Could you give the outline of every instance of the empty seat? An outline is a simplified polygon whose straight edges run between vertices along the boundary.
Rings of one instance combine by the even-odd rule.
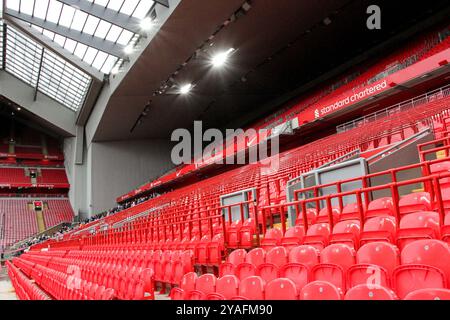
[[[249,263],[242,263],[237,266],[236,267],[234,273],[240,280],[241,281],[246,278],[251,276],[255,276],[257,268],[253,264]]]
[[[407,244],[413,241],[421,239],[436,239],[440,238],[439,215],[437,212],[431,211],[422,211],[408,214],[402,217],[400,221],[400,227],[398,231],[397,238],[397,244],[401,250],[406,244]]]
[[[284,236],[281,240],[281,245],[282,245],[288,249],[290,249],[300,244],[301,244],[302,241],[305,234],[303,226],[293,226],[286,231]]]
[[[264,300],[264,296],[265,291],[264,289],[265,285],[263,279],[257,276],[251,276],[241,280],[239,288],[239,296],[251,300]]]
[[[375,241],[385,241],[389,242],[394,243],[396,236],[397,224],[395,218],[391,216],[384,216],[380,217],[375,217],[367,219],[364,224],[363,230],[361,234],[360,241],[360,245],[363,245],[365,243]]]
[[[235,272],[236,266],[244,262],[246,257],[247,252],[243,249],[236,249],[231,252],[228,257],[226,262],[221,263],[219,266],[219,274],[221,277],[225,275],[231,275],[235,274]]]
[[[411,292],[419,289],[432,288],[446,288],[446,279],[450,274],[450,253],[447,243],[437,240],[418,240],[411,243],[407,244],[401,253],[401,261],[402,265],[396,268],[393,274],[393,286],[396,291],[398,296],[402,299]]]
[[[390,287],[390,278],[395,268],[399,265],[400,259],[398,249],[392,244],[385,242],[372,242],[364,245],[357,251],[356,258],[356,262],[357,264],[350,267],[347,273],[347,287],[349,288],[361,284],[376,284],[387,287]]]
[[[214,293],[216,289],[216,282],[217,278],[212,274],[204,274],[199,277],[198,278],[195,285],[195,289],[196,291],[200,291],[206,295],[210,293]]]
[[[326,207],[320,210],[316,220],[315,223],[328,223],[330,222],[328,208]],[[336,223],[339,219],[340,212],[339,208],[335,207],[332,207],[330,211],[331,211],[331,215],[333,219],[334,223]]]
[[[339,289],[331,283],[323,281],[313,281],[304,286],[300,293],[300,300],[342,300],[342,295]]]
[[[365,214],[366,219],[369,218],[377,216],[393,216],[394,214],[394,205],[391,197],[384,197],[374,200],[369,203],[368,208]]]
[[[301,289],[308,283],[309,279],[309,272],[307,266],[299,263],[288,263],[280,268],[279,271],[279,276],[285,278],[287,278],[293,281],[296,286],[297,290],[300,292]]]
[[[359,247],[360,229],[360,224],[359,220],[344,220],[346,221],[341,221],[336,224],[333,228],[333,232],[330,239],[330,243],[343,243],[355,248]]]
[[[257,267],[265,262],[265,258],[266,252],[261,248],[254,248],[246,254],[245,261],[245,262],[253,264],[256,268]]]
[[[359,211],[359,208],[357,203],[355,201],[354,203],[350,203],[344,206],[344,207],[339,218],[340,221],[358,219],[360,219],[361,215]],[[364,214],[363,208],[361,208],[363,212]]]
[[[297,300],[299,294],[294,282],[289,279],[285,278],[277,278],[267,283],[265,289],[265,300]]]
[[[314,266],[319,263],[319,259],[320,251],[316,248],[312,246],[308,245],[302,245],[300,246],[294,247],[289,253],[289,262],[292,263],[299,263],[304,265],[310,269]]]
[[[319,250],[321,250],[328,245],[329,237],[331,232],[329,223],[318,223],[313,225],[308,228],[306,236],[305,235],[303,244],[305,244],[310,245],[315,247]]]
[[[257,273],[266,283],[278,277],[278,273],[279,267],[287,263],[287,250],[283,247],[274,247],[268,251],[265,258],[265,262],[257,267]]]
[[[221,295],[224,299],[228,300],[232,298],[233,297],[238,295],[239,285],[239,280],[236,276],[232,275],[227,275],[218,279],[216,283],[216,294]]]
[[[267,251],[276,246],[280,245],[283,235],[281,230],[277,228],[272,228],[268,230],[267,230],[261,242],[261,247],[265,249]]]
[[[394,292],[388,288],[382,286],[376,285],[360,284],[348,290],[345,296],[344,300],[396,300],[397,298]]]
[[[399,209],[401,214],[406,214],[415,212],[420,211],[428,211],[432,210],[431,200],[429,192],[418,192],[416,193],[412,193],[404,196],[400,198],[399,205]]]
[[[312,280],[317,280],[329,282],[331,283],[343,291],[345,291],[345,276],[348,268],[355,264],[355,254],[354,249],[344,244],[332,244],[325,248],[321,252],[320,259],[321,263],[312,268],[311,273]]]
[[[396,268],[393,274],[393,286],[398,296],[403,300],[409,293],[418,289],[433,288],[446,288],[446,281],[444,273],[436,267],[424,265],[403,265]]]
[[[450,290],[448,289],[443,289],[427,288],[425,289],[421,289],[410,292],[404,299],[405,300],[450,300]]]
[[[306,209],[306,216],[308,223],[309,224],[313,224],[316,222],[317,216],[317,210],[313,208],[310,208]],[[295,221],[295,225],[297,226],[301,226],[305,223],[302,222],[304,221],[303,214],[300,212]]]

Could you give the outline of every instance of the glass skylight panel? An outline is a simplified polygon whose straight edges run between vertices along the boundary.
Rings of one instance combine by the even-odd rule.
[[[61,27],[80,32],[80,35],[89,35],[101,41],[106,41],[123,48],[129,45],[135,45],[138,40],[140,35],[101,18],[101,15],[97,16],[83,11],[77,7],[65,4],[58,0],[8,0],[6,4],[8,9],[16,11],[23,15],[26,15],[49,22]],[[34,28],[57,44],[93,67],[105,73],[109,73],[115,66],[119,66],[123,61],[123,56],[112,56],[109,52],[104,52],[95,48],[88,47],[73,36],[69,38],[62,32],[56,34],[48,30],[32,25]],[[85,0],[91,3],[108,9],[124,15],[131,16],[137,19],[145,18],[154,5],[154,1],[148,0]]]
[[[89,88],[91,80],[89,76],[76,68],[55,54],[47,50],[46,50],[43,57],[42,66],[38,89],[74,111],[78,110],[82,105]]]
[[[6,57],[5,55],[6,63],[5,70],[9,72],[31,86],[36,86],[42,52],[42,47],[32,40],[27,38],[10,26],[8,25],[7,29],[8,31],[6,42]]]

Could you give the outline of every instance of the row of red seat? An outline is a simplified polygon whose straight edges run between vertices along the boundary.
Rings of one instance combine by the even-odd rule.
[[[355,291],[364,293],[367,286],[376,286],[378,293],[389,294],[393,298],[399,297],[403,299],[416,290],[429,289],[447,289],[450,277],[450,249],[446,243],[436,240],[417,240],[406,246],[401,253],[394,245],[384,242],[375,242],[367,244],[360,248],[357,253],[351,248],[343,244],[329,245],[320,252],[315,248],[308,245],[295,247],[288,253],[284,247],[274,247],[266,253],[261,247],[247,252],[241,248],[232,252],[227,261],[220,266],[220,279],[211,274],[206,274],[199,277],[194,273],[185,274],[179,288],[172,289],[171,298],[176,299],[231,299],[239,294],[245,298],[288,299],[297,298],[299,294],[306,300],[306,293],[317,288],[317,282],[332,284],[326,288],[336,288],[340,297],[346,293],[352,296]],[[243,291],[250,290],[247,285],[260,287],[253,292],[258,296],[246,296]],[[245,284],[241,291],[239,283]],[[386,300],[387,295],[378,297]]]
[[[9,261],[6,261],[6,265],[9,278],[15,290],[17,297],[21,300],[51,300],[51,298],[34,283],[28,278],[16,267]]]
[[[57,251],[50,254],[44,254],[30,253],[22,255],[21,258],[13,260],[15,264],[31,277],[37,281],[36,277],[41,277],[39,269],[45,268],[45,273],[57,273],[68,281],[77,282],[77,288],[85,290],[94,286],[100,290],[105,289],[111,289],[115,298],[122,299],[144,300],[154,299],[153,270],[146,267],[146,261],[140,266],[136,266],[136,260],[116,259],[108,263],[98,263],[91,259],[83,259],[75,253],[68,252],[66,257],[66,251]],[[74,288],[69,285],[65,285],[61,280],[59,284],[51,284],[59,297],[63,296],[67,299],[78,298],[96,299],[93,295],[90,296],[85,293],[72,290]]]

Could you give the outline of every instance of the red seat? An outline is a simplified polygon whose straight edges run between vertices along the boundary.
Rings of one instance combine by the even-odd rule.
[[[317,210],[313,208],[310,208],[306,209],[306,215],[308,222],[308,224],[313,224],[316,222],[317,216]],[[295,225],[298,226],[303,226],[303,216],[301,212],[300,212],[295,221]]]
[[[346,288],[345,277],[348,268],[355,264],[355,254],[354,249],[344,244],[332,244],[322,250],[320,258],[321,263],[313,267],[311,271],[311,276],[313,280],[319,280],[329,282],[331,283],[344,292]]]
[[[450,278],[450,250],[448,246],[445,242],[437,240],[432,239],[430,240],[419,240],[409,244],[405,246],[401,253],[401,262],[403,265],[410,264],[421,264],[433,266],[440,269],[445,274],[447,278]]]
[[[419,289],[432,288],[446,288],[446,281],[444,273],[436,267],[424,265],[403,265],[396,268],[393,274],[393,286],[398,296],[403,300],[409,293]]]
[[[299,263],[288,263],[280,268],[279,271],[279,276],[285,278],[292,280],[295,284],[299,292],[308,282],[309,280],[308,268],[304,265]]]
[[[288,249],[290,249],[301,244],[302,241],[305,234],[304,229],[302,226],[295,226],[291,227],[286,231],[284,236],[281,240],[281,245],[287,248]]]
[[[267,230],[264,237],[261,242],[261,247],[267,251],[276,246],[280,245],[283,235],[281,230],[277,228],[272,228]]]
[[[201,239],[197,246],[197,263],[201,264],[205,264],[208,263],[208,253],[207,248],[211,241],[211,237],[208,235],[204,235]]]
[[[240,242],[239,241],[239,232],[242,226],[242,224],[241,220],[236,220],[238,221],[234,221],[229,225],[228,226],[226,230],[228,238],[228,246],[231,247],[238,247]]]
[[[362,284],[380,285],[386,287],[390,287],[390,278],[394,269],[398,266],[400,261],[398,249],[392,244],[385,242],[372,242],[362,246],[358,251],[356,257],[356,265],[351,266],[348,270],[347,275],[347,287],[350,288]]]
[[[329,223],[329,217],[328,208],[326,207],[320,210],[316,220],[315,223]],[[333,207],[331,208],[331,212],[333,219],[334,223],[336,223],[339,219],[340,212],[339,208],[335,207]]]
[[[386,287],[375,285],[360,284],[348,290],[345,296],[344,300],[396,300],[397,298],[394,292]]]
[[[306,266],[310,269],[311,268],[317,264],[319,264],[319,259],[320,251],[315,248],[315,247],[308,245],[303,245],[295,247],[290,251],[289,256],[289,262],[292,263],[298,263],[302,264]]]
[[[197,279],[198,281],[198,277],[196,273],[194,272],[190,272],[186,274],[185,274],[182,279],[180,284],[180,288],[187,292],[190,291],[195,290]]]
[[[253,218],[248,218],[250,219],[245,220],[242,226],[239,231],[239,246],[242,247],[248,248],[252,247],[253,243],[253,236],[255,233],[256,225],[255,227],[255,222]]]
[[[222,233],[219,233],[214,236],[211,242],[207,245],[208,263],[211,264],[219,264],[221,261],[224,249],[224,238]]]
[[[216,283],[216,293],[222,295],[225,299],[229,300],[233,297],[238,295],[239,284],[239,280],[236,276],[232,275],[227,275],[218,279]]]
[[[360,229],[360,224],[359,220],[344,220],[346,221],[341,221],[336,224],[333,228],[333,232],[330,239],[330,243],[343,243],[355,248],[359,247]]]
[[[246,254],[245,261],[245,262],[253,264],[256,268],[257,267],[265,262],[265,258],[266,252],[261,248],[254,248]]]
[[[430,194],[427,192],[419,192],[415,193],[411,193],[400,198],[399,205],[399,209],[401,214],[406,214],[415,212],[420,211],[431,211],[432,209]]]
[[[311,226],[308,228],[306,236],[305,235],[303,244],[308,245],[314,246],[315,247],[319,250],[321,250],[328,245],[329,238],[331,231],[330,232],[330,227],[328,223],[318,223],[320,224],[315,224]]]
[[[391,197],[384,197],[374,200],[369,203],[368,208],[365,214],[366,219],[373,217],[380,216],[393,216],[395,211],[394,212],[394,207],[393,202]]]
[[[264,289],[265,285],[263,279],[257,276],[251,276],[241,280],[239,288],[239,296],[252,300],[264,300],[264,295],[265,291]]]
[[[274,279],[278,278],[279,270],[278,266],[275,265],[271,263],[264,263],[259,266],[256,271],[256,275],[260,276],[263,280],[267,283]]]
[[[288,262],[288,256],[286,248],[282,247],[274,247],[267,252],[265,258],[265,263],[277,265],[275,266],[280,267]]]
[[[255,276],[256,274],[256,266],[250,263],[242,263],[238,265],[237,265],[235,269],[235,274],[240,280],[241,281],[246,278],[251,276]]]
[[[289,279],[285,278],[279,278],[271,281],[266,284],[265,291],[265,300],[298,300],[298,291],[296,287],[294,282]]]
[[[339,218],[340,221],[349,220],[359,219],[360,217],[360,215],[358,205],[357,203],[350,203],[346,205],[345,205],[343,209]]]
[[[300,300],[342,300],[342,295],[339,289],[332,284],[328,282],[322,281],[313,281],[304,286],[300,293]]]
[[[219,275],[222,276],[227,275],[231,275],[235,274],[235,270],[237,266],[238,265],[244,262],[246,257],[247,253],[244,249],[237,249],[232,251],[229,255],[227,259],[227,262],[221,263],[219,266]]]
[[[402,217],[400,221],[400,228],[397,235],[397,244],[400,249],[404,248],[406,244],[410,243],[413,241],[423,239],[440,239],[439,213],[431,211],[429,212],[423,211],[408,214]]]
[[[393,275],[393,285],[399,297],[403,299],[406,295],[415,290],[429,288],[446,288],[446,279],[450,274],[450,250],[445,242],[437,240],[418,240],[411,243],[407,244],[401,253],[401,261],[402,265],[396,268]]]
[[[360,238],[360,246],[368,242],[379,241],[385,241],[389,242],[394,243],[396,238],[396,234],[397,226],[395,218],[391,216],[387,216],[383,217],[374,217],[366,220],[364,224],[363,231]]]
[[[195,289],[196,291],[200,291],[206,295],[210,293],[214,293],[216,289],[216,282],[217,278],[212,274],[204,274],[199,277],[198,278],[195,285]]]
[[[410,292],[404,299],[405,300],[450,300],[450,290],[448,289],[436,289],[430,288],[432,289],[426,288],[428,289],[421,289]]]

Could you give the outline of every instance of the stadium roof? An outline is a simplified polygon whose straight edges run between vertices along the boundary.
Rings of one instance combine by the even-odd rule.
[[[141,38],[146,36],[146,30],[156,18],[154,8],[157,3],[168,7],[168,0],[151,1],[147,0],[0,0],[0,32],[0,67],[63,105],[73,111],[78,111],[83,105],[94,77],[101,82],[105,75],[117,73]]]

